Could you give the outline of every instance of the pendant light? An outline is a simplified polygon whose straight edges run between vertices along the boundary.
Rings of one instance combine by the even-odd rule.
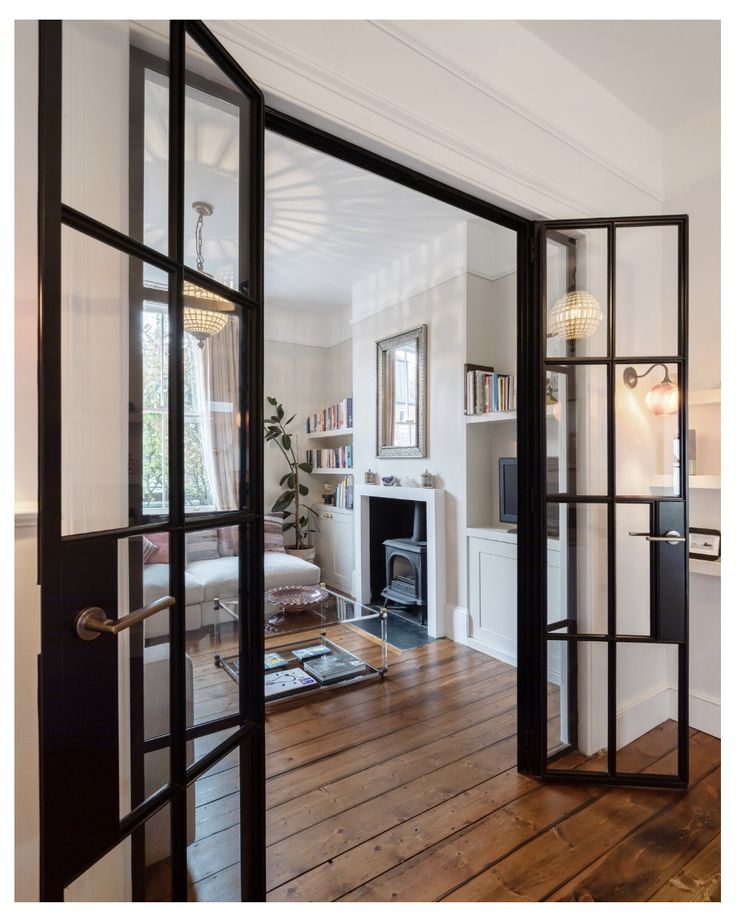
[[[566,340],[573,340],[586,338],[593,335],[601,322],[603,315],[601,307],[597,299],[591,294],[585,291],[570,291],[556,301],[549,313],[548,328],[550,335]]]
[[[568,292],[558,299],[549,311],[548,320],[548,331],[549,335],[565,340],[574,340],[587,338],[593,335],[597,329],[603,317],[603,312],[599,302],[591,293],[583,290],[577,290],[577,260],[575,259],[573,269],[572,281]]]
[[[646,394],[645,401],[648,409],[655,415],[665,415],[677,412],[679,405],[679,388],[670,378],[667,366],[663,363],[655,363],[639,375],[631,365],[625,369],[623,376],[624,384],[630,389],[636,388],[638,380],[646,376],[656,367],[663,367],[664,375],[662,381],[652,387]]]
[[[184,305],[183,312],[183,322],[184,330],[197,339],[199,348],[203,349],[206,340],[223,330],[228,320],[228,315],[216,309],[215,303],[225,303],[220,297],[196,284],[185,280],[183,290]],[[204,217],[212,215],[214,208],[209,202],[196,201],[191,205],[198,214],[195,230],[196,262],[197,269],[206,276],[213,278],[204,270],[203,245],[203,233]],[[203,303],[198,306],[197,301]]]

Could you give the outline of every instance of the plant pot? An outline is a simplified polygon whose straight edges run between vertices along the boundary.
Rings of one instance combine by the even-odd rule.
[[[292,548],[285,548],[285,552],[290,555],[292,555],[302,559],[307,562],[314,563],[316,554],[316,547],[312,546],[308,546],[300,549]]]

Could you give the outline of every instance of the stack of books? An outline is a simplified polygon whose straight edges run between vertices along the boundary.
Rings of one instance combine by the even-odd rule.
[[[318,412],[306,420],[306,433],[313,433],[329,431],[336,431],[352,429],[353,425],[353,404],[352,397],[348,397],[340,402]]]
[[[481,415],[496,412],[516,410],[516,375],[495,372],[492,368],[488,369],[467,366],[466,375],[466,415]]]
[[[352,459],[352,443],[341,447],[328,449],[310,449],[306,451],[305,456],[307,462],[311,463],[314,469],[339,469],[352,468],[353,464]]]
[[[337,485],[335,495],[335,507],[353,510],[353,477],[346,477]]]

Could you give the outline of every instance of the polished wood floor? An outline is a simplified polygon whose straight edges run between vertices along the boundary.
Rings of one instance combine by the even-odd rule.
[[[720,741],[697,731],[691,731],[692,786],[687,793],[541,784],[516,773],[515,669],[455,643],[443,640],[392,656],[389,679],[318,694],[269,708],[267,731],[268,879],[269,901],[485,901],[596,900],[714,901],[720,899]],[[189,848],[191,897],[200,901],[237,900],[239,875],[237,770],[234,757],[221,762],[198,782],[196,790],[196,839]],[[638,770],[671,770],[674,740],[673,725],[661,725],[627,748],[627,761]],[[212,713],[218,698],[230,702],[231,688],[224,673],[212,670],[210,650],[204,643],[195,660],[195,713]],[[379,650],[356,632],[344,630],[340,636],[346,646],[375,654]],[[217,736],[198,744],[197,755],[212,747]]]

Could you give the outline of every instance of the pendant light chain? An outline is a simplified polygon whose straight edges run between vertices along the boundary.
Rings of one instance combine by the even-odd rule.
[[[203,236],[204,214],[203,210],[200,208],[195,230],[196,262],[197,269],[201,272],[204,272],[204,260],[202,251],[203,247]]]

